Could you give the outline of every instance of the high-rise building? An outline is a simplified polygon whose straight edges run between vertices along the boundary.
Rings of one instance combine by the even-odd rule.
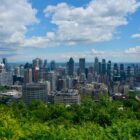
[[[24,69],[24,81],[25,85],[27,83],[32,83],[32,69],[30,68],[26,68],[28,69]]]
[[[79,61],[79,69],[80,73],[85,73],[85,58],[80,58]]]
[[[91,66],[89,68],[89,73],[93,73],[94,72],[94,68],[95,67]]]
[[[54,71],[50,71],[49,73],[48,71],[48,76],[47,77],[49,82],[50,80],[51,90],[51,91],[55,91],[56,89],[56,75]]]
[[[103,73],[102,72],[102,64],[103,63],[99,62],[99,74]]]
[[[93,74],[92,73],[88,73],[87,80],[90,84],[91,83],[93,82]]]
[[[7,86],[14,84],[13,83],[13,73],[11,72],[7,72],[5,69],[5,67],[3,63],[1,63],[0,66],[0,85]]]
[[[102,68],[101,68],[102,70],[102,74],[105,75],[106,73],[106,60],[104,59],[102,59]]]
[[[73,79],[71,77],[67,76],[66,79],[66,86],[68,89],[72,89],[73,87]]]
[[[20,74],[20,67],[19,66],[15,68],[14,71],[14,75],[18,76],[19,78]]]
[[[118,76],[119,74],[119,70],[118,65],[119,64],[115,63],[113,68],[113,72],[114,76]]]
[[[0,63],[0,73],[5,72],[5,68],[3,63]]]
[[[22,65],[19,66],[20,70],[20,77],[24,77],[24,66]]]
[[[124,64],[120,64],[120,80],[123,81],[126,79],[125,73]]]
[[[43,66],[43,61],[39,58],[35,58],[37,59],[34,59],[32,63],[33,63],[33,67],[37,67],[42,68]]]
[[[79,78],[80,82],[85,82],[86,81],[86,77],[85,73],[81,73]]]
[[[47,87],[47,93],[50,94],[51,92],[51,86],[49,81],[45,81],[44,83],[46,83]]]
[[[2,61],[5,66],[8,62],[7,59],[8,58],[3,58]]]
[[[47,59],[44,60],[43,68],[47,68]]]
[[[61,91],[63,88],[63,78],[62,80],[61,78],[57,80],[57,91]]]
[[[108,61],[107,66],[107,76],[110,77],[111,77],[111,61]]]
[[[68,74],[69,76],[73,76],[74,74],[74,62],[73,58],[70,58],[68,64]]]
[[[95,71],[98,75],[99,73],[99,62],[97,57],[95,57],[94,68]]]
[[[120,64],[120,72],[124,72],[124,64]]]
[[[35,66],[33,69],[33,82],[38,82],[40,79],[40,71],[39,67]]]
[[[127,77],[130,77],[131,75],[131,66],[127,66]]]
[[[56,64],[54,60],[50,62],[50,67],[51,71],[54,71],[56,68]]]
[[[27,84],[22,87],[22,98],[25,103],[28,104],[32,101],[35,100],[40,100],[46,103],[47,103],[48,89],[47,84],[45,83],[29,83],[31,84]]]
[[[0,73],[0,85],[5,86],[11,86],[13,83],[13,76],[12,72],[5,72],[7,71]]]
[[[7,58],[3,58],[2,61],[2,62],[5,66],[5,70],[8,71],[9,70],[8,66],[8,62]]]
[[[39,73],[39,80],[42,81],[46,81],[47,77],[47,68],[40,68]]]
[[[28,68],[32,68],[32,65],[29,63],[27,63],[24,65],[24,69]]]
[[[134,75],[138,75],[139,71],[139,67],[140,66],[136,65],[134,67]]]

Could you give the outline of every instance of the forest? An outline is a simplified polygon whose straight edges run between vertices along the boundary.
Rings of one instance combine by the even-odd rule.
[[[100,97],[99,101],[95,101],[89,97],[82,97],[80,105],[76,104],[69,106],[62,104],[47,104],[47,105],[40,101],[32,101],[28,106],[23,103],[23,101],[17,101],[7,105],[2,103],[0,105],[0,140],[140,140],[140,102],[137,101],[131,93],[129,100],[112,100],[108,97]]]

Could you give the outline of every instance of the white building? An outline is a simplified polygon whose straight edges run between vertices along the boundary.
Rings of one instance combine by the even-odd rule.
[[[0,85],[5,86],[9,86],[13,84],[13,76],[12,72],[6,72],[5,67],[3,63],[1,63],[0,66]]]
[[[0,85],[5,86],[9,86],[13,84],[13,76],[12,72],[4,72],[0,73]]]
[[[55,91],[56,89],[56,75],[54,71],[52,71],[48,73],[48,81],[50,81],[51,89],[51,91]]]
[[[63,91],[55,93],[54,98],[54,103],[63,103],[67,105],[75,104],[79,104],[80,102],[80,96],[78,92],[78,90],[66,90],[68,91]]]

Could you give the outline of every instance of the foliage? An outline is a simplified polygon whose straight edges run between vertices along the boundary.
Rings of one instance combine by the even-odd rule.
[[[88,97],[84,97],[80,105],[75,104],[70,106],[66,106],[63,104],[51,104],[47,105],[40,101],[33,101],[30,105],[26,106],[22,101],[12,103],[11,105],[0,104],[0,140],[95,140],[102,140],[102,139],[106,140],[110,139],[113,140],[122,139],[129,140],[131,139],[136,140],[140,139],[140,103],[133,98],[123,101],[113,101],[115,100],[110,101],[108,97],[102,98],[97,102]],[[118,109],[123,106],[123,109]]]
[[[7,86],[4,86],[0,85],[0,92],[5,92],[11,88]]]

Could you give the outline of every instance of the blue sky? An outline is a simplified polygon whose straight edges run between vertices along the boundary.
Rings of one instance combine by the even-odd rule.
[[[68,61],[69,57],[73,57],[77,62],[79,57],[86,57],[87,61],[94,61],[94,57],[104,58],[109,59],[116,62],[139,62],[140,58],[140,1],[138,0],[79,0],[10,0],[6,1],[2,0],[0,2],[0,51],[1,57],[8,57],[8,60],[12,62],[17,62],[30,61],[37,57],[44,59],[48,59],[48,61],[55,60],[61,62]]]

